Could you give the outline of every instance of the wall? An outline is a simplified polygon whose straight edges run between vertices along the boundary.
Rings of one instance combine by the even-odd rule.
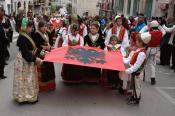
[[[0,2],[1,6],[2,4],[5,11],[5,13],[9,15],[9,13],[10,15],[12,10],[11,7],[11,0],[1,0]]]
[[[97,9],[96,4],[97,6],[97,1],[99,0],[73,0],[73,12],[77,14],[82,16],[83,14],[83,13],[87,12],[90,14],[88,15],[94,16],[98,14],[99,12]]]

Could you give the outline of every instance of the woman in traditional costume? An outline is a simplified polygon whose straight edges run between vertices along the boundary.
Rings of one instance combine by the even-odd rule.
[[[17,46],[19,47],[19,51],[16,58],[14,65],[14,72],[13,91],[13,96],[15,100],[19,103],[34,103],[38,101],[38,93],[39,89],[38,86],[38,82],[37,73],[36,64],[40,65],[42,64],[42,60],[40,58],[36,57],[37,52],[37,48],[32,38],[31,39],[32,25],[33,25],[32,22],[28,22],[28,21],[25,17],[22,21],[22,33],[20,33],[20,34],[17,41]]]
[[[81,75],[82,69],[82,67],[80,66],[72,65],[68,64],[64,64],[62,68],[62,73],[61,73],[63,81],[66,83],[81,83],[82,79],[82,73]],[[76,24],[72,24],[70,28],[71,32],[71,33],[66,36],[63,42],[63,46],[62,44],[63,47],[78,46],[84,46],[84,39],[80,36],[78,32],[79,30],[78,25]]]
[[[103,49],[105,48],[104,39],[101,37],[103,36],[98,33],[99,32],[100,24],[97,22],[93,22],[90,27],[90,33],[86,36],[84,38],[84,44],[85,46],[94,47],[98,48]],[[98,83],[100,81],[101,73],[101,69],[99,68],[84,67],[83,70],[83,81],[89,83]]]
[[[60,29],[58,33],[58,35],[57,39],[58,39],[56,44],[58,45],[55,47],[62,47],[62,46],[64,39],[66,36],[68,32],[68,25],[66,21],[63,21],[62,27]]]
[[[54,64],[50,62],[42,62],[44,63],[40,66],[39,66],[37,70],[38,70],[39,84],[39,88],[40,92],[46,92],[51,91],[56,89],[55,79],[55,75]],[[46,54],[50,52],[52,48],[51,44],[52,44],[53,39],[50,37],[49,39],[49,36],[47,32],[47,30],[46,23],[44,21],[40,21],[38,25],[38,29],[35,34],[34,39],[36,45],[39,51],[39,55],[41,59],[44,59],[45,55]]]
[[[119,71],[114,70],[110,70],[104,69],[102,73],[103,77],[103,81],[105,79],[107,79],[107,84],[106,82],[105,87],[112,89],[116,88],[120,83],[121,81],[119,77]],[[104,50],[110,52],[117,52],[121,51],[122,53],[121,48],[121,42],[117,37],[116,35],[112,35],[110,39],[109,45],[106,46]]]

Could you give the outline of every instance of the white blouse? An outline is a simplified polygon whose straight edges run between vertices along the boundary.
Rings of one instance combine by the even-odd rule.
[[[67,35],[66,36],[63,42],[63,44],[62,46],[70,46],[68,44],[69,40],[68,39],[72,40],[70,41],[76,40],[74,41],[79,41],[80,38],[80,46],[84,46],[84,39],[78,34],[75,36],[71,35],[73,34],[69,34]]]
[[[136,62],[133,64],[135,65],[131,65],[130,63],[130,68],[126,69],[125,73],[126,72],[128,74],[132,74],[132,73],[137,71],[142,65],[144,62],[146,58],[146,54],[144,52],[140,52],[138,55]],[[139,50],[136,50],[137,53],[140,49],[137,49]]]

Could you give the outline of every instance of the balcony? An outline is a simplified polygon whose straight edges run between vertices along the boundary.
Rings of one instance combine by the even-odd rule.
[[[104,2],[100,4],[100,10],[108,12],[112,12],[113,11],[113,7],[112,3],[108,3]]]
[[[40,6],[45,4],[45,0],[34,0],[33,3],[35,6]]]

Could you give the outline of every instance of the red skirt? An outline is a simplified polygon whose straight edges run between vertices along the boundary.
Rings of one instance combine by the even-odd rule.
[[[53,68],[53,63],[44,62],[42,66],[38,66],[37,68],[39,83],[39,91],[41,92],[45,92],[52,91],[56,89],[55,77],[54,66]]]
[[[58,42],[58,47],[62,47],[63,42],[63,38],[61,37]]]

